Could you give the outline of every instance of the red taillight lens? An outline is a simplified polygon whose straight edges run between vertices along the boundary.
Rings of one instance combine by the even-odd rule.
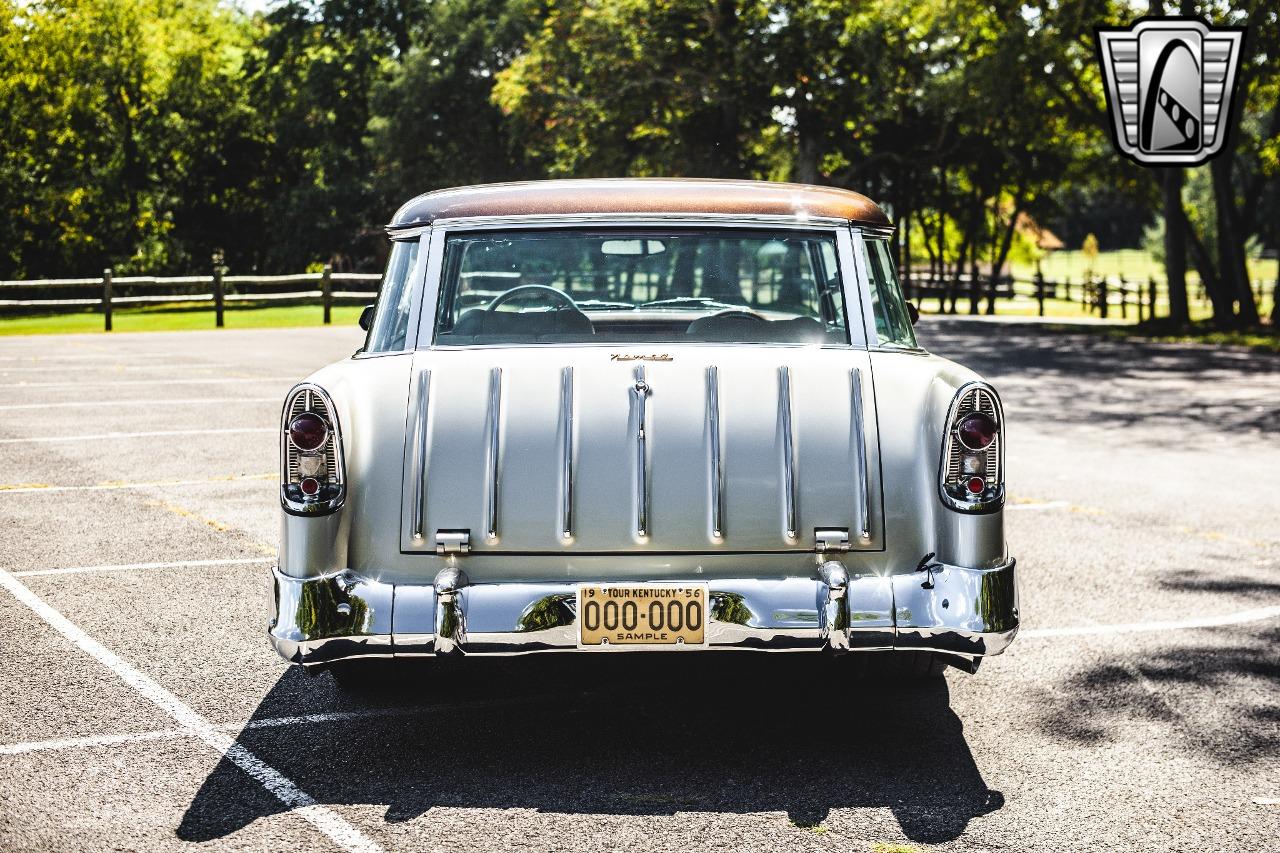
[[[980,477],[975,476],[968,479],[966,486],[967,490],[972,494],[979,494],[985,489],[985,481]]]
[[[309,477],[303,479],[300,484],[300,489],[305,496],[312,497],[318,494],[320,489],[320,482],[314,478]]]
[[[290,440],[295,447],[303,451],[315,451],[324,446],[329,434],[328,428],[324,420],[314,413],[304,412],[293,419],[289,425],[289,434]]]
[[[973,412],[961,418],[956,428],[956,436],[960,443],[967,449],[975,451],[984,449],[990,445],[998,433],[998,427],[994,419],[982,412]]]

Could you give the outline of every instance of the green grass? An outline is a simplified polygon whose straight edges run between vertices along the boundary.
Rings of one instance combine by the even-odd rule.
[[[1045,318],[1064,318],[1097,317],[1096,313],[1082,308],[1078,301],[1054,300],[1045,300]],[[996,304],[996,314],[1007,316],[1036,316],[1038,312],[1038,303],[1033,299],[1019,297],[1015,300],[999,299]],[[938,303],[935,297],[929,296],[915,300],[923,314],[937,314]],[[957,301],[957,315],[969,315],[969,300],[961,296]],[[979,313],[984,315],[986,308],[986,299],[979,299]],[[1131,306],[1130,315],[1136,322],[1136,309]],[[1113,306],[1115,310],[1115,317],[1119,318],[1118,306]]]
[[[113,312],[113,327],[116,332],[180,331],[215,329],[215,314],[210,308],[170,305],[163,308],[134,308],[120,309]],[[314,326],[322,325],[323,312],[320,306],[292,306],[238,307],[224,311],[224,327],[232,329]],[[91,312],[0,318],[0,336],[83,333],[104,333],[102,314]],[[362,306],[343,306],[333,306],[331,319],[334,325],[356,326]]]
[[[1145,250],[1121,250],[1099,253],[1091,263],[1080,250],[1063,250],[1045,254],[1040,265],[1046,279],[1061,281],[1068,277],[1073,282],[1080,282],[1090,269],[1094,275],[1117,276],[1123,275],[1128,280],[1146,280],[1151,277],[1164,281],[1164,265]],[[1274,259],[1249,259],[1250,279],[1273,282],[1277,279],[1278,261]],[[1029,277],[1035,273],[1035,264],[1013,264],[1014,275],[1021,277]],[[1192,266],[1188,271],[1188,284],[1198,284],[1200,278]]]

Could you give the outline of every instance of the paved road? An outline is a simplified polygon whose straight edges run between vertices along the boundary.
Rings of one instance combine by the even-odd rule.
[[[274,431],[282,392],[311,368],[352,350],[359,334],[347,329],[0,339],[0,659],[0,849],[90,849],[347,849],[870,850],[878,843],[971,850],[1166,849],[1280,850],[1280,359],[1230,351],[1115,343],[1086,335],[1046,335],[1032,327],[925,320],[927,344],[982,369],[1002,387],[1011,423],[1009,540],[1022,570],[1025,635],[973,677],[954,672],[932,686],[853,681],[821,658],[702,657],[478,662],[459,673],[402,672],[390,693],[360,699],[281,664],[263,638],[269,561],[277,538]]]

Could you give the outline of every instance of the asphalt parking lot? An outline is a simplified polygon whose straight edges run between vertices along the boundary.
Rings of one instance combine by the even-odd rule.
[[[276,439],[280,400],[291,383],[358,346],[358,329],[309,329],[0,339],[0,727],[0,850],[108,849],[437,850],[867,850],[883,845],[965,850],[1280,850],[1280,358],[1241,351],[1130,343],[1011,325],[926,319],[920,327],[927,346],[982,370],[1002,388],[1010,422],[1008,538],[1021,572],[1024,631],[1007,654],[924,687],[853,679],[835,660],[789,656],[611,656],[471,662],[459,672],[398,671],[392,690],[363,698],[285,666],[265,642],[269,568],[277,540]]]

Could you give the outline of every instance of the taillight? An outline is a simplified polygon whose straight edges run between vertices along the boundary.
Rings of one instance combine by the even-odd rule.
[[[942,500],[950,509],[970,513],[990,513],[1002,508],[1004,501],[1003,411],[994,389],[984,383],[969,383],[957,393],[948,411],[940,465],[939,484]]]
[[[323,447],[329,436],[329,429],[323,418],[316,414],[308,411],[294,417],[289,425],[288,430],[290,440],[297,449],[304,451],[316,451]]]
[[[281,454],[281,502],[285,510],[293,514],[314,515],[330,513],[341,507],[345,496],[345,474],[341,435],[334,406],[327,393],[316,385],[304,384],[293,389],[287,397],[282,417]]]
[[[980,411],[975,411],[962,417],[956,427],[956,436],[959,442],[968,450],[975,451],[983,450],[989,446],[995,438],[998,430],[998,426],[994,418]]]

